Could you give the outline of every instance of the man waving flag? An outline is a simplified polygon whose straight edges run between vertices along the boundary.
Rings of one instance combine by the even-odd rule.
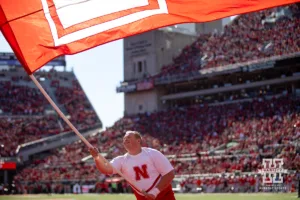
[[[74,54],[108,42],[162,27],[174,24],[196,22],[206,22],[230,16],[259,10],[282,5],[298,2],[300,0],[0,0],[0,29],[12,48],[18,58],[29,74],[31,74],[51,60],[61,55],[65,55]]]
[[[116,172],[114,169],[120,170],[124,175],[132,180],[134,180],[137,187],[131,185],[132,188],[137,200],[175,200],[174,191],[173,193],[171,183],[174,177],[174,169],[168,159],[160,152],[154,149],[150,148],[142,147],[142,138],[140,133],[136,131],[127,131],[123,139],[123,145],[127,152],[126,154],[119,156],[115,158],[110,162],[111,166],[107,164],[107,161],[101,158],[97,148],[90,148],[90,152],[93,157],[97,167],[100,172],[106,174],[115,174]]]
[[[99,170],[104,173],[113,174],[117,173],[125,178],[132,187],[138,200],[174,200],[175,196],[172,191],[171,182],[174,177],[174,169],[165,157],[159,152],[153,149],[141,147],[141,138],[138,132],[131,131],[125,134],[123,142],[128,154],[118,157],[109,162],[85,139],[62,112],[42,87],[33,75],[34,72],[53,59],[62,55],[75,54],[105,43],[173,24],[210,21],[230,16],[298,2],[299,0],[0,0],[0,29],[19,60],[36,85],[61,117],[89,148]]]

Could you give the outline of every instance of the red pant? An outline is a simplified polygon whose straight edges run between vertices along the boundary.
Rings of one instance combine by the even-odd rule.
[[[160,192],[160,193],[155,200],[176,200],[174,194],[173,189],[172,191],[172,187],[170,184],[164,191]],[[138,193],[134,192],[135,195],[137,200],[148,200],[143,196],[139,195]]]

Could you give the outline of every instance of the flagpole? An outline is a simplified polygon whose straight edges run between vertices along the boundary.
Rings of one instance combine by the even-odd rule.
[[[29,75],[32,80],[41,92],[52,106],[59,115],[69,126],[75,133],[85,144],[88,148],[93,148],[93,147],[86,139],[77,129],[62,112],[51,98],[47,93],[42,86],[37,80],[33,74]],[[138,192],[142,192],[141,191],[131,179],[127,177],[119,170],[113,167],[110,162],[108,162],[99,152],[99,156],[111,166],[116,172],[133,186],[134,186],[137,191],[138,189]]]
[[[42,86],[37,80],[33,74],[29,75],[32,80],[41,92],[52,106],[59,115],[69,126],[75,133],[85,144],[87,147],[91,148],[93,147],[80,133],[68,119],[62,112],[51,98],[47,93]]]

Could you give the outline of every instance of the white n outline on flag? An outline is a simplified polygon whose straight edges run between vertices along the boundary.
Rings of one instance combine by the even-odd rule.
[[[54,46],[58,46],[66,44],[85,38],[89,37],[108,30],[140,20],[148,17],[160,14],[167,14],[168,10],[166,0],[157,0],[158,2],[159,8],[157,9],[149,10],[145,10],[141,11],[109,21],[99,24],[83,29],[77,31],[66,35],[59,38],[57,30],[56,25],[50,14],[49,6],[47,0],[41,0],[45,16],[49,24],[54,42]]]

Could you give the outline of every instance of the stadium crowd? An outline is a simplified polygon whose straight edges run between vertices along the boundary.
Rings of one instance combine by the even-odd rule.
[[[20,70],[7,72],[5,81],[0,81],[0,87],[1,91],[0,98],[0,157],[10,157],[15,156],[18,145],[22,144],[56,134],[70,131],[70,128],[56,115],[51,114],[47,116],[46,111],[50,109],[49,104],[37,88],[33,87],[32,83],[20,75],[25,75],[25,72]],[[88,128],[100,123],[100,121],[96,113],[92,107],[75,77],[73,73],[67,73],[71,78],[67,80],[66,75],[62,75],[58,72],[53,70],[44,74],[51,82],[55,79],[56,87],[46,88],[46,90],[53,90],[56,97],[61,108],[65,108],[66,112],[65,113],[70,116],[71,122],[80,130]],[[64,87],[59,86],[60,81],[59,77],[64,77],[63,80],[68,84]]]
[[[32,117],[16,117],[12,118],[10,117],[6,117],[0,118],[0,139],[1,143],[0,150],[0,157],[11,157],[15,156],[18,145],[22,144],[39,139],[43,137],[63,132],[59,126],[57,116],[46,116],[44,117],[40,116],[36,117],[30,116]]]
[[[276,190],[276,186],[271,190],[263,186],[262,182],[263,176],[259,175],[245,175],[225,177],[223,176],[215,176],[208,178],[202,177],[200,178],[190,177],[180,182],[180,186],[181,190],[180,192],[198,192],[215,193],[222,192],[220,193],[229,192],[235,193],[240,192],[261,192],[259,191],[267,192],[271,191],[274,192],[278,191],[285,192],[295,192],[298,182],[296,173],[291,174],[283,176],[283,182]]]
[[[300,128],[292,126],[299,122],[300,116],[299,98],[288,96],[269,99],[262,98],[255,98],[251,101],[216,105],[198,104],[173,108],[157,112],[126,116],[104,131],[99,135],[88,137],[89,142],[100,149],[110,159],[126,152],[121,143],[125,130],[136,130],[142,133],[145,146],[156,148],[169,157],[178,175],[205,174],[212,174],[209,178],[189,178],[179,183],[183,191],[191,191],[198,188],[206,192],[254,192],[260,190],[261,178],[253,175],[248,176],[224,177],[212,175],[216,173],[256,172],[262,168],[261,162],[263,158],[268,156],[284,158],[284,169],[295,170],[300,170],[300,149],[292,143],[300,140]],[[181,73],[188,73],[195,70],[221,66],[279,55],[294,53],[300,51],[300,21],[298,17],[299,9],[295,4],[291,6],[267,10],[238,16],[230,25],[226,26],[224,32],[201,35],[195,43],[183,49],[182,54],[175,59],[172,65],[163,67],[162,72],[158,77]],[[83,142],[79,141],[59,149],[53,150],[50,155],[44,158],[34,160],[32,164],[23,169],[14,177],[17,193],[38,193],[43,191],[59,193],[72,190],[69,186],[75,182],[88,181],[96,185],[94,191],[99,192],[130,191],[126,182],[121,182],[121,187],[103,180],[99,181],[100,176],[93,163],[83,161],[89,154],[87,149]],[[9,156],[14,156],[17,145],[38,139],[51,134],[56,134],[70,130],[65,124],[61,124],[56,116],[38,116],[44,113],[47,103],[37,90],[29,87],[16,85],[14,81],[0,82],[0,87],[2,91],[0,108],[4,117],[0,119],[0,141],[5,141],[0,147],[0,155],[4,157]],[[69,86],[62,84],[58,72],[51,72],[47,76],[51,82],[51,86],[59,104],[66,110],[71,120],[79,129],[91,126],[100,121],[78,83],[75,79],[65,80]],[[294,175],[289,175],[284,179],[287,186],[286,191],[292,191],[296,180]],[[16,117],[7,115],[30,115],[30,117]],[[238,145],[229,146],[230,142]],[[217,153],[220,149],[224,153]]]
[[[153,77],[162,77],[177,74],[186,74],[203,69],[222,66],[276,56],[284,55],[293,53],[300,52],[300,41],[299,37],[300,33],[300,18],[299,16],[300,10],[297,4],[293,4],[285,7],[274,8],[246,14],[240,15],[233,20],[233,22],[225,26],[224,31],[221,33],[200,34],[197,40],[192,44],[184,48],[179,56],[173,59],[173,64],[162,67],[161,73]]]
[[[198,177],[189,177],[175,183],[181,187],[172,186],[177,189],[175,192],[186,193],[186,192],[193,193],[232,193],[245,192],[249,193],[254,192],[296,192],[298,181],[296,172],[283,176],[283,183],[271,189],[263,185],[262,182],[263,177],[260,175],[244,175],[224,176]],[[15,183],[16,187],[14,193],[21,194],[57,193],[61,194],[68,193],[132,193],[132,190],[126,181],[122,179],[106,179],[106,181],[82,181],[48,182],[44,182],[38,181],[25,184],[21,184]]]
[[[73,86],[68,88],[69,87],[58,87],[55,92],[57,98],[60,105],[63,105],[66,109],[67,113],[70,115],[71,119],[70,121],[75,124],[77,124],[77,128],[81,129],[86,128],[95,124],[100,121],[99,120],[97,116],[97,115],[91,105],[82,89],[79,85],[77,81],[73,81]],[[70,130],[70,129],[66,124],[65,127],[66,130]]]
[[[4,113],[10,113],[14,115],[32,115],[43,114],[45,107],[47,103],[44,97],[39,93],[38,89],[34,88],[31,88],[24,85],[15,85],[14,86],[13,81],[0,81],[0,90],[1,88],[0,99],[1,103],[0,106],[0,110]]]
[[[172,73],[185,72],[205,67],[207,68],[247,61],[250,59],[254,59],[296,52],[299,52],[299,34],[300,29],[299,24],[299,10],[298,5],[294,4],[289,6],[265,10],[238,16],[233,22],[225,27],[224,32],[220,34],[216,33],[200,35],[197,41],[190,46],[184,48],[180,56],[174,59],[173,65],[162,68],[162,76]],[[71,121],[81,128],[85,128],[94,124],[98,119],[96,113],[92,108],[76,79],[70,79],[62,78],[59,72],[51,71],[45,75],[51,81],[51,85],[54,89],[59,103],[66,108],[66,112],[70,115]],[[193,125],[188,117],[184,125],[186,129],[180,132],[183,143],[173,137],[159,138],[159,140],[169,143],[176,141],[177,146],[169,146],[162,148],[163,152],[168,154],[178,152],[183,153],[193,151],[201,151],[210,146],[216,147],[229,139],[217,134],[223,131],[226,131],[222,125],[215,127],[216,119],[207,120],[200,119]],[[0,108],[3,113],[9,113],[15,115],[36,115],[44,113],[47,102],[37,89],[29,87],[13,84],[21,79],[17,77],[12,77],[12,81],[0,82],[1,93],[0,95],[1,103]],[[159,131],[172,131],[174,136],[178,133],[177,127],[182,124],[176,123],[182,112],[199,112],[206,109],[191,108],[185,111],[182,107],[183,111],[178,112],[178,116],[170,120],[167,116],[169,111],[160,113],[152,114],[152,118],[160,117],[162,121],[155,124],[150,130],[149,139],[147,145],[153,140],[150,136],[157,137]],[[111,156],[115,155],[123,151],[121,144],[116,146],[109,144],[100,150],[106,151],[109,149]],[[54,127],[48,126],[48,132],[43,134],[44,135],[55,133],[59,130],[56,123],[51,123]],[[25,140],[29,141],[43,137],[39,134],[33,133]],[[237,148],[246,148],[253,143],[249,139]],[[70,82],[72,87],[60,86],[60,82],[62,79]],[[203,58],[200,66],[196,66],[192,64],[198,57]],[[184,139],[197,141],[202,140],[209,141],[209,143],[201,142],[197,144],[192,144]],[[139,127],[131,127],[144,131],[149,129],[140,124]],[[62,126],[64,131],[71,130],[63,122]],[[191,135],[193,132],[203,131],[203,135]],[[145,119],[149,116],[144,115],[130,120],[139,120],[140,117]],[[165,130],[166,123],[172,127],[171,130]],[[206,134],[209,129],[216,129],[212,133]],[[119,132],[111,131],[111,137]],[[262,123],[272,123],[269,119]],[[214,108],[205,112],[214,112]],[[21,125],[26,126],[26,119]],[[241,137],[238,135],[234,135],[235,139]],[[5,153],[5,155],[10,155],[13,153]],[[238,127],[228,127],[231,128],[238,129]],[[249,132],[240,134],[252,134]],[[3,133],[7,136],[11,133]],[[228,108],[225,106],[223,112]],[[222,124],[222,119],[218,119]],[[44,121],[49,120],[45,117]],[[25,139],[21,138],[20,142]],[[43,126],[41,130],[45,130]],[[157,133],[154,129],[158,129]],[[202,121],[205,126],[202,126]]]
[[[275,157],[279,155],[283,157],[286,168],[292,170],[300,170],[300,149],[293,146],[292,142],[300,139],[300,129],[292,126],[299,120],[299,98],[295,99],[288,96],[268,100],[258,99],[251,102],[246,102],[215,106],[201,105],[196,105],[158,112],[150,114],[146,113],[133,116],[127,116],[116,122],[114,126],[101,133],[101,137],[95,135],[88,138],[91,144],[100,148],[100,152],[107,153],[108,159],[126,152],[122,146],[122,138],[124,131],[130,129],[137,130],[143,133],[145,146],[156,148],[169,156],[174,156],[171,161],[178,175],[188,174],[236,172],[251,172],[256,171],[262,167],[262,157],[269,156]],[[59,150],[55,150],[52,155],[44,159],[35,161],[32,166],[29,166],[16,176],[14,180],[33,182],[37,180],[43,181],[84,180],[96,181],[97,170],[94,166],[81,160],[90,154],[83,143],[79,141]],[[224,149],[224,155],[215,153],[217,147],[235,141],[238,145]],[[180,159],[187,156],[189,158],[185,160]],[[204,155],[199,154],[204,151]]]

